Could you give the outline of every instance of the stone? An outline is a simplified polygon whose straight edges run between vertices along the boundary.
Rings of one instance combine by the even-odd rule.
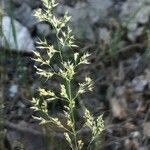
[[[10,95],[10,97],[13,97],[17,94],[18,90],[18,85],[14,84],[12,84],[9,89]]]
[[[106,1],[102,0],[87,0],[87,1],[89,5],[89,9],[88,7],[89,11],[89,16],[92,24],[97,22],[101,19],[102,19],[108,15],[108,8],[109,8],[111,7],[113,3],[112,4],[112,0],[104,0]]]
[[[22,108],[21,110],[22,112],[22,109],[23,109],[27,106],[23,103],[24,102],[18,101],[17,106],[20,108]]]
[[[138,131],[133,131],[135,132],[131,132],[130,136],[131,134],[131,137],[136,138],[140,138],[141,136],[140,132]]]
[[[99,40],[103,42],[105,44],[109,44],[110,42],[111,37],[110,33],[107,28],[100,28],[99,31]]]
[[[77,38],[83,40],[88,40],[92,42],[95,42],[95,38],[94,33],[91,26],[87,20],[81,20],[83,21],[79,20],[77,24],[77,22],[74,22],[72,25],[73,31],[76,37]]]
[[[7,142],[7,146],[9,146],[11,150],[12,149],[20,148],[20,145],[22,148],[21,144],[22,146],[21,142],[19,142],[21,137],[19,132],[12,131],[8,130],[6,134],[6,138],[8,143]]]
[[[46,36],[50,35],[51,31],[50,26],[48,24],[44,23],[38,23],[36,27],[37,29],[37,34],[39,35],[43,35],[41,36],[48,37]]]
[[[148,0],[138,0],[134,1],[136,0],[130,1],[132,0],[127,0],[122,6],[121,8],[120,19],[123,25],[126,21],[127,23],[128,21],[127,26],[128,31],[127,35],[130,41],[131,40],[133,43],[139,35],[142,34],[142,33],[144,29],[143,30],[143,25],[149,22],[150,10],[150,1]],[[139,24],[142,24],[142,26],[138,27]]]
[[[36,0],[11,0],[15,3],[13,4],[19,5],[23,5],[21,4],[25,3],[32,7],[33,8],[35,8],[39,6],[40,4],[41,6],[41,1],[39,0],[34,1]]]
[[[112,6],[112,1],[110,0],[104,0],[106,1],[100,0],[88,0],[87,3],[83,2],[77,2],[74,7],[65,6],[61,5],[58,6],[56,12],[60,15],[65,14],[63,13],[67,10],[69,14],[71,17],[70,23],[74,33],[76,37],[76,38],[85,40],[85,39],[95,43],[96,39],[94,32],[92,28],[93,25],[101,19],[107,16],[108,12],[108,8]],[[108,38],[109,35],[107,34],[105,38]],[[103,33],[105,32],[106,30]]]
[[[146,85],[148,84],[148,80],[145,79],[145,76],[141,76],[143,75],[139,76],[133,79],[132,82],[133,87],[135,92],[143,92],[144,90]]]
[[[114,118],[121,119],[119,120],[126,119],[128,114],[127,115],[127,111],[126,106],[125,106],[123,101],[125,101],[123,98],[121,102],[121,100],[116,98],[117,97],[114,97],[110,99],[110,104],[112,113]]]
[[[88,9],[87,4],[78,2],[75,6],[75,8],[72,8],[68,9],[69,15],[72,17],[70,21],[75,35],[76,35],[77,38],[81,39],[85,39],[89,40],[93,42],[95,41],[94,32],[93,34],[92,28],[88,19]]]
[[[150,122],[145,122],[144,124],[143,131],[145,136],[149,138],[150,138]]]
[[[34,12],[28,4],[24,3],[19,7],[20,8],[15,9],[14,14],[16,19],[22,24],[30,29],[34,28],[34,26],[38,23],[38,19],[34,16]]]
[[[92,29],[92,25],[91,25],[89,20],[88,18],[89,8],[87,3],[81,2],[77,2],[74,8],[68,6],[64,6],[60,5],[59,6],[56,11],[57,13],[57,14],[61,15],[64,14],[65,11],[68,11],[68,13],[71,17],[70,23],[71,27],[73,30],[74,34],[78,39],[85,40],[85,39],[93,42],[95,41],[95,38],[94,33]]]
[[[143,147],[139,147],[139,149],[137,150],[148,150],[148,147],[144,146]]]
[[[74,7],[74,8],[72,7],[60,5],[57,8],[56,12],[61,15],[67,10],[69,14],[71,17],[70,23],[74,33],[76,37],[76,38],[85,40],[85,39],[95,43],[96,39],[94,32],[92,28],[92,24],[93,25],[101,19],[107,16],[108,12],[108,8],[112,6],[112,0],[104,0],[106,1],[100,0],[87,0],[87,3],[83,2],[77,2]],[[105,37],[108,41],[109,36],[108,33]],[[106,29],[103,33],[105,34]]]
[[[0,44],[2,47],[6,47],[9,46],[7,47],[14,50],[30,52],[33,52],[31,51],[35,49],[34,43],[27,28],[17,21],[13,19],[13,20],[9,17],[8,16],[4,16],[2,20],[2,31],[4,35],[5,36],[0,37]],[[15,31],[14,31],[16,35],[14,37],[12,22],[13,21]],[[16,41],[15,39],[16,37]]]
[[[136,28],[133,30],[129,31],[127,35],[128,37],[131,41],[135,41],[138,36],[142,35],[143,31],[144,31],[144,27],[138,27],[140,28]]]

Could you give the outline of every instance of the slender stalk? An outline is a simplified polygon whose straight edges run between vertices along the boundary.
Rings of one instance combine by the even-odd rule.
[[[93,141],[94,140],[91,140],[87,147],[87,150],[89,150],[90,147]]]
[[[57,33],[56,32],[57,42],[58,48],[59,52],[58,50],[60,56],[61,62],[62,64],[64,62],[61,49],[59,39],[59,35],[57,34],[59,34],[56,29],[55,29]]]
[[[71,88],[71,81],[69,80],[67,81],[68,89],[69,100],[72,101],[72,97]]]
[[[77,141],[77,137],[75,136],[77,136],[75,126],[74,110],[74,106],[73,108],[72,104],[74,101],[73,97],[72,99],[71,85],[71,80],[67,80],[68,93],[69,101],[70,105],[71,103],[70,107],[71,105],[71,111],[70,109],[71,113],[70,111],[70,117],[73,123],[72,131],[73,133],[75,145],[75,149],[73,150],[79,150]]]

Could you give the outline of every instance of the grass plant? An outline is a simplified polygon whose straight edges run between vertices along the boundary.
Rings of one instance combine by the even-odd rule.
[[[32,102],[33,104],[32,110],[33,109],[38,112],[39,116],[34,117],[39,120],[40,120],[40,124],[55,124],[58,128],[62,128],[64,132],[65,139],[68,143],[72,150],[81,150],[84,145],[83,139],[78,136],[78,131],[87,126],[91,131],[91,139],[87,147],[88,150],[92,144],[99,139],[99,136],[104,129],[104,123],[101,115],[96,118],[91,114],[89,110],[84,107],[84,113],[83,117],[84,123],[81,129],[77,129],[76,122],[75,113],[75,109],[77,105],[77,98],[81,95],[88,91],[92,91],[93,87],[91,77],[85,77],[85,79],[82,83],[78,83],[78,87],[74,88],[74,77],[77,72],[78,66],[85,64],[89,64],[88,57],[89,59],[90,54],[86,53],[82,55],[73,51],[78,47],[75,43],[75,39],[71,29],[68,25],[70,18],[71,18],[66,11],[65,15],[61,18],[57,18],[53,13],[54,8],[57,7],[58,3],[56,3],[56,0],[42,0],[44,7],[45,8],[36,10],[35,16],[40,20],[38,21],[47,22],[54,28],[57,39],[58,47],[54,45],[48,43],[47,39],[39,40],[38,44],[38,48],[45,50],[47,54],[47,58],[43,57],[40,52],[34,52],[35,56],[34,60],[41,65],[39,67],[35,66],[37,70],[37,74],[38,74],[42,77],[44,77],[46,81],[55,76],[61,79],[60,86],[60,92],[58,93],[52,90],[47,90],[40,87],[38,90],[40,96],[44,97],[44,99],[38,98],[33,98]],[[63,113],[66,119],[66,123],[65,125],[56,117],[50,116],[48,108],[48,104],[55,100],[59,100],[64,102],[64,106]],[[68,59],[66,60],[64,51],[66,48],[71,50],[73,54],[73,58]],[[57,71],[51,61],[55,54],[59,56],[60,63],[54,64],[58,67]],[[44,68],[47,66],[48,70]]]

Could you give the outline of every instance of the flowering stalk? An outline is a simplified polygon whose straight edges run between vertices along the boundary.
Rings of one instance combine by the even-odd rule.
[[[92,91],[92,80],[88,77],[86,77],[84,82],[78,84],[79,86],[77,91],[74,91],[72,86],[76,68],[82,64],[89,64],[88,58],[91,54],[86,53],[81,56],[78,52],[73,54],[74,58],[70,61],[71,60],[66,60],[63,56],[65,48],[70,48],[72,49],[78,47],[75,43],[75,39],[70,28],[67,24],[69,22],[70,18],[67,13],[61,18],[56,18],[53,14],[53,9],[59,4],[54,0],[42,0],[44,6],[44,10],[38,9],[35,14],[39,21],[43,21],[48,23],[52,26],[55,31],[57,39],[58,47],[48,44],[47,40],[39,40],[38,44],[38,48],[43,49],[47,52],[47,57],[46,61],[39,52],[34,52],[35,56],[34,60],[39,63],[48,67],[48,70],[36,67],[38,74],[48,80],[53,76],[57,76],[65,81],[65,83],[60,84],[60,94],[57,94],[53,91],[43,89],[39,88],[39,95],[46,98],[43,100],[35,98],[32,99],[33,106],[32,108],[36,111],[40,112],[41,115],[38,117],[34,117],[41,121],[41,124],[50,123],[50,122],[56,125],[60,128],[64,128],[64,136],[72,150],[81,150],[84,144],[82,140],[78,138],[77,133],[75,117],[74,111],[76,106],[76,100],[78,96],[88,91]],[[88,110],[86,108],[84,117],[85,121],[85,125],[91,129],[92,135],[90,144],[99,136],[102,131],[104,127],[103,121],[101,116],[95,120]],[[49,102],[56,100],[56,98],[66,102],[64,108],[64,114],[67,120],[67,127],[60,122],[58,118],[55,118],[49,115],[48,112],[47,106]],[[59,70],[55,70],[51,60],[55,54],[59,54],[60,59],[62,64],[56,64]]]

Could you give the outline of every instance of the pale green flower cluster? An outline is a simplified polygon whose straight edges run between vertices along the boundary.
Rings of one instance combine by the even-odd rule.
[[[44,97],[44,100],[39,99],[34,97],[32,101],[33,105],[33,109],[39,112],[40,116],[35,118],[41,121],[41,124],[53,123],[59,127],[64,129],[64,136],[72,150],[81,150],[84,144],[82,139],[78,138],[78,132],[76,129],[76,124],[74,111],[76,106],[76,100],[78,96],[88,91],[92,91],[93,86],[92,85],[92,81],[90,77],[86,77],[84,82],[78,84],[78,90],[71,90],[73,89],[72,85],[74,77],[76,73],[76,69],[79,65],[84,64],[89,64],[88,59],[90,55],[89,53],[86,53],[81,56],[79,53],[74,53],[72,60],[65,60],[63,56],[63,50],[66,48],[76,48],[75,40],[70,28],[67,24],[70,18],[67,13],[61,18],[56,18],[53,14],[54,8],[58,5],[55,0],[42,0],[44,7],[43,11],[40,9],[36,11],[35,16],[41,21],[47,22],[54,28],[58,42],[59,48],[55,46],[48,44],[47,40],[39,40],[38,44],[38,48],[45,50],[47,54],[47,58],[43,58],[39,52],[34,52],[35,56],[34,60],[40,64],[40,68],[36,67],[38,74],[43,77],[47,80],[53,76],[57,76],[63,79],[65,82],[60,84],[60,93],[56,95],[55,91],[47,90],[40,87],[38,91],[40,96]],[[83,117],[85,121],[85,125],[82,127],[90,127],[92,135],[90,145],[100,135],[104,128],[104,124],[101,116],[96,119],[92,116],[90,112],[86,109]],[[65,101],[64,112],[67,121],[65,127],[58,118],[55,118],[49,115],[48,112],[47,106],[49,102],[56,100],[57,99],[61,99],[59,100]],[[57,64],[58,68],[56,72],[56,70],[51,62],[51,60],[55,54],[59,54],[60,59],[62,64]],[[49,69],[42,69],[42,65],[46,65]]]

